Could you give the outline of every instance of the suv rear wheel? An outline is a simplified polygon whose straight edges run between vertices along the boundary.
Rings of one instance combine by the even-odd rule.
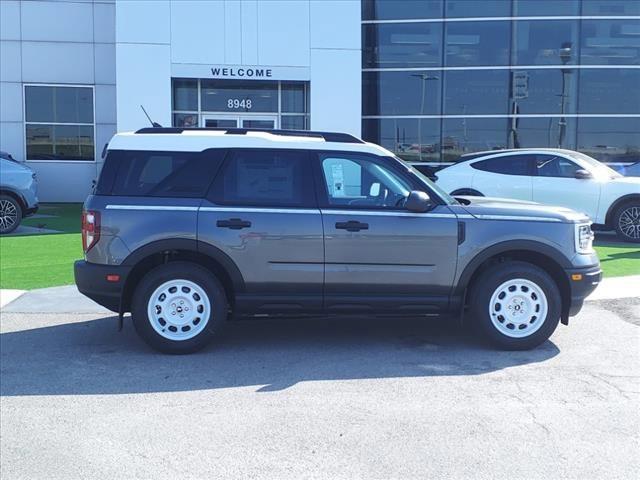
[[[155,268],[143,277],[135,291],[132,307],[132,314],[134,326],[137,332],[151,347],[164,353],[179,354],[192,353],[206,346],[219,331],[227,319],[228,306],[224,289],[218,280],[206,269],[196,264],[185,262],[172,262]]]
[[[475,283],[470,296],[470,311],[472,323],[482,336],[498,347],[509,350],[524,350],[534,348],[548,339],[557,327],[561,313],[561,298],[556,284],[549,274],[540,268],[525,262],[514,261],[501,263],[491,267],[481,274]]]
[[[7,234],[13,232],[19,225],[22,219],[22,209],[18,201],[11,196],[2,194],[4,195],[0,195],[0,234]]]
[[[618,236],[621,240],[629,242],[640,243],[640,201],[635,200],[624,204],[617,209],[613,221],[615,230]]]

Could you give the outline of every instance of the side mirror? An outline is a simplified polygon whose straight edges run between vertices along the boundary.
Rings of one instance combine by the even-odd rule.
[[[405,203],[405,208],[409,211],[419,213],[423,213],[429,210],[431,206],[430,198],[426,192],[420,191],[411,191],[408,196]]]
[[[578,169],[580,170],[576,170],[574,175],[576,179],[588,179],[592,178],[592,174],[588,171],[583,169]]]

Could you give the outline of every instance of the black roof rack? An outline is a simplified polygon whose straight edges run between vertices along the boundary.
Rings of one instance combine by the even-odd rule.
[[[227,134],[234,135],[244,135],[250,132],[264,132],[281,136],[295,136],[315,138],[321,138],[328,142],[347,143],[364,143],[361,139],[346,133],[297,130],[266,129],[246,128],[225,128],[201,127],[195,128],[191,127],[187,128],[177,127],[146,127],[136,131],[135,134],[175,134],[182,133],[186,131],[223,131]]]

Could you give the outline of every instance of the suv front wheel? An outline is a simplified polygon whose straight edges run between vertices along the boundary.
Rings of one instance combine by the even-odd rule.
[[[548,339],[557,327],[561,314],[561,299],[557,285],[547,272],[529,263],[517,261],[498,263],[483,272],[472,287],[470,298],[470,308],[471,320],[476,330],[497,347],[508,350],[524,350],[534,348]]]
[[[624,241],[636,243],[640,243],[640,202],[636,200],[628,203],[624,204],[616,210],[614,217],[614,228],[619,238]]]
[[[228,306],[226,296],[222,285],[208,270],[194,263],[182,262],[173,262],[156,267],[143,277],[135,292],[132,305],[133,324],[137,332],[151,347],[164,353],[179,354],[192,353],[206,346],[219,331],[227,319]]]

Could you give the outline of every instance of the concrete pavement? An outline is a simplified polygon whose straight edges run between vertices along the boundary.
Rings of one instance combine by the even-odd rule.
[[[26,478],[68,479],[73,478],[261,478],[274,479],[325,478],[336,479],[417,478],[526,479],[553,478],[638,478],[640,474],[640,327],[640,299],[612,303],[590,302],[568,327],[560,326],[549,342],[530,352],[501,352],[490,350],[442,321],[370,319],[307,321],[260,321],[235,323],[215,345],[196,355],[175,357],[153,353],[136,337],[128,321],[122,333],[116,332],[115,318],[101,315],[3,313],[1,322],[0,465],[3,480]]]

